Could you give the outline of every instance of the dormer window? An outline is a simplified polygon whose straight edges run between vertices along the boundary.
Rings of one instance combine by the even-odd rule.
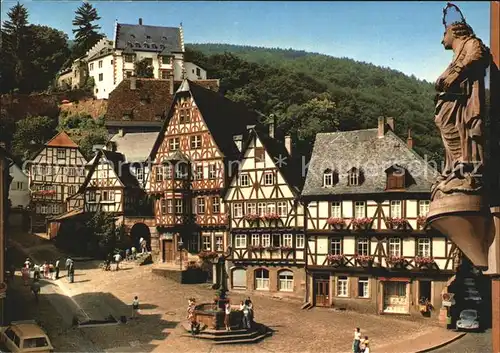
[[[337,184],[338,180],[338,176],[337,172],[330,169],[326,169],[323,174],[323,186],[326,187],[331,187]]]
[[[122,120],[131,120],[131,115],[129,114],[125,114],[122,116]]]
[[[151,43],[151,47],[154,49],[157,49],[159,47],[157,45],[153,43],[152,45]]]
[[[139,42],[135,42],[134,46],[137,48],[140,48],[140,43]]]
[[[165,46],[162,44],[161,43],[159,47],[161,47],[159,48],[163,50],[164,48],[165,50]]]
[[[150,47],[148,43],[144,42],[143,45],[144,48],[148,48],[149,50],[149,46]]]
[[[152,36],[148,35],[147,34],[146,39],[150,40],[148,39],[151,39],[151,37]]]
[[[362,179],[362,175],[361,171],[356,168],[352,168],[348,173],[348,185],[351,186],[356,186],[361,185],[363,181]]]
[[[386,190],[401,190],[406,188],[407,182],[407,173],[406,169],[398,165],[394,165],[386,170],[387,178]]]
[[[167,37],[166,36],[162,36],[162,40],[167,41]]]

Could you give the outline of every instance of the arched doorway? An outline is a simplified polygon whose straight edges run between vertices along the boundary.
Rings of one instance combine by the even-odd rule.
[[[149,251],[151,250],[151,236],[150,231],[148,226],[143,223],[136,223],[131,229],[130,234],[133,245],[135,247],[140,251],[140,239],[143,238],[146,240],[148,252]]]

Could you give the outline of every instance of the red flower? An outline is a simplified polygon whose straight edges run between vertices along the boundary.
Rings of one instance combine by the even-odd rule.
[[[327,257],[328,261],[331,262],[340,262],[344,260],[344,255],[340,254],[329,254]]]
[[[406,225],[407,225],[407,220],[403,218],[388,218],[386,221],[387,225],[391,228],[396,227],[402,227]]]
[[[331,217],[327,219],[327,224],[332,225],[342,225],[342,226],[346,224],[345,220],[343,218],[339,218]]]
[[[351,223],[353,226],[354,227],[358,228],[361,227],[366,227],[372,224],[372,219],[370,218],[354,218]]]
[[[246,214],[242,217],[246,220],[249,221],[253,221],[257,220],[261,218],[258,214],[248,213],[250,214]]]
[[[420,265],[425,265],[434,263],[434,259],[432,257],[428,257],[416,256],[415,258],[415,262]]]
[[[274,213],[269,213],[265,214],[262,218],[265,220],[276,220],[280,219],[280,216],[278,214]]]

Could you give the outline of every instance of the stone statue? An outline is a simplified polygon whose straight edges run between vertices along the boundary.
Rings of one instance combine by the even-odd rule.
[[[436,94],[435,122],[440,131],[445,150],[445,164],[442,172],[432,189],[431,200],[438,199],[450,193],[480,193],[483,187],[482,176],[484,165],[484,117],[486,112],[485,99],[485,74],[490,62],[490,56],[488,48],[476,36],[455,5],[448,4],[443,20],[445,31],[442,43],[446,50],[453,50],[454,54],[452,62],[435,82]],[[460,13],[459,20],[450,20],[447,11],[454,10]]]

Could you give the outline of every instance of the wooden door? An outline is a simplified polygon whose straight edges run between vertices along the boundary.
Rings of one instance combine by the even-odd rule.
[[[163,262],[173,262],[174,260],[174,252],[173,241],[171,240],[163,240]]]
[[[329,306],[329,280],[325,279],[315,279],[314,283],[315,289],[315,305],[318,306]]]

